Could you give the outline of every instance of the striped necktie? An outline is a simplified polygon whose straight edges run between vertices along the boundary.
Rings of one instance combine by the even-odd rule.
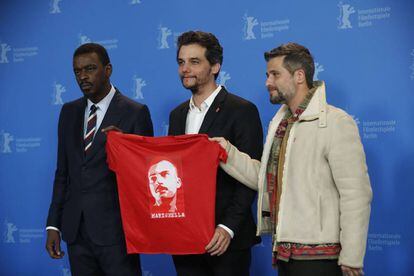
[[[96,113],[97,108],[94,104],[90,107],[90,111],[87,122],[87,130],[85,136],[84,135],[85,154],[87,153],[91,146],[93,141],[94,135],[96,131],[97,114]]]

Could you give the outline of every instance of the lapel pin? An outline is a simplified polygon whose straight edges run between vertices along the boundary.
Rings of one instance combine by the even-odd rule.
[[[216,113],[220,111],[220,107],[216,107],[218,108],[215,110]]]

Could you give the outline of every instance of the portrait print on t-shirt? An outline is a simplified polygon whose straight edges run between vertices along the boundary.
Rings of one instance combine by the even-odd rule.
[[[156,157],[149,162],[148,171],[148,178],[149,204],[151,218],[157,219],[168,218],[178,218],[185,217],[184,186],[182,179],[181,160],[162,157]]]

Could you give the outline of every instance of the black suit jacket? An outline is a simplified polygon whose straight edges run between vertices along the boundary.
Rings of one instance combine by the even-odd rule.
[[[135,102],[124,96],[117,90],[109,106],[91,147],[90,151],[85,158],[83,137],[84,127],[84,116],[87,103],[86,98],[81,98],[63,105],[59,118],[58,135],[58,147],[57,166],[54,183],[52,200],[49,210],[47,225],[59,228],[62,234],[62,238],[69,243],[73,242],[76,238],[82,213],[87,232],[94,243],[101,245],[117,244],[123,240],[123,235],[115,173],[108,169],[105,146],[106,142],[106,136],[100,129],[113,125],[121,129],[126,133],[131,133],[148,136],[153,136],[153,127],[148,108],[144,105]]]
[[[255,105],[244,99],[227,92],[223,86],[208,111],[205,117],[199,132],[206,134],[210,137],[223,137],[227,139],[241,151],[246,153],[255,159],[260,160],[263,146],[263,136],[262,127],[258,111]],[[216,199],[216,208],[215,210],[216,224],[222,224],[230,228],[235,234],[230,245],[230,249],[245,249],[250,247],[255,243],[260,242],[260,238],[255,235],[256,227],[252,215],[251,206],[255,198],[256,192],[248,188],[227,174],[220,168],[217,176]],[[169,125],[169,135],[180,135],[185,133],[185,128],[187,116],[189,109],[189,101],[186,101],[173,110],[170,114]]]

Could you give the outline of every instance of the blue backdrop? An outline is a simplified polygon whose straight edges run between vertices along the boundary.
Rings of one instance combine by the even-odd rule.
[[[56,157],[58,115],[62,104],[82,96],[72,73],[72,56],[74,49],[82,43],[91,41],[103,44],[109,51],[114,70],[112,81],[125,95],[149,105],[157,137],[166,134],[169,113],[175,106],[189,97],[189,92],[182,88],[177,73],[175,40],[181,33],[190,29],[199,29],[215,33],[224,47],[224,62],[218,82],[225,85],[231,91],[254,102],[258,107],[266,132],[268,123],[278,107],[270,104],[265,86],[265,64],[263,52],[288,41],[294,41],[309,47],[317,63],[316,78],[326,80],[328,101],[348,111],[358,123],[367,158],[374,196],[365,263],[366,275],[414,275],[414,269],[410,260],[414,255],[413,223],[413,179],[414,163],[413,130],[409,122],[414,119],[413,103],[414,99],[414,2],[409,0],[334,0],[330,1],[244,0],[223,1],[163,0],[46,0],[30,1],[0,1],[0,224],[2,236],[0,243],[0,275],[70,275],[67,256],[62,260],[51,260],[44,249],[45,237],[44,227],[51,196]],[[252,275],[276,275],[271,267],[270,240],[267,238],[253,249]],[[142,257],[144,275],[175,275],[169,255],[146,255]]]

